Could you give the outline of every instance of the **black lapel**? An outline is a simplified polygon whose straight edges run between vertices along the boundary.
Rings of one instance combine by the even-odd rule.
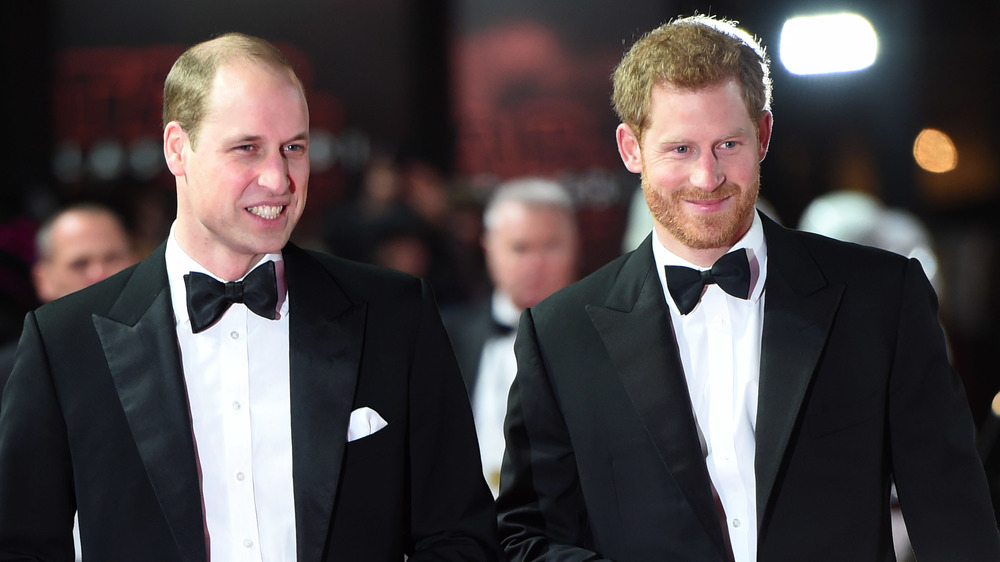
[[[786,449],[806,393],[824,347],[845,287],[829,285],[813,259],[792,233],[762,215],[767,246],[767,269],[764,320],[762,336],[758,407],[755,433],[758,528],[763,533],[763,524]]]
[[[606,302],[606,307],[588,306],[588,313],[602,338],[621,379],[657,450],[694,512],[721,553],[726,550],[719,517],[712,496],[710,480],[699,438],[668,309],[652,257],[651,238],[647,238],[627,260]]]
[[[292,426],[293,470],[298,561],[317,562],[323,559],[336,498],[364,338],[366,302],[352,302],[335,281],[330,271],[303,250],[289,244],[283,252],[289,290],[291,422]]]
[[[92,320],[101,341],[111,374],[133,437],[162,510],[185,560],[200,561],[207,560],[201,497],[194,445],[164,258],[165,245],[161,245],[147,259],[140,263],[106,317],[94,315]]]

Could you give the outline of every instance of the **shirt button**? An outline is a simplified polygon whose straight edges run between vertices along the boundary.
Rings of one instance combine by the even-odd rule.
[[[241,405],[240,402],[236,401],[235,400],[232,404],[232,409],[235,410],[239,410],[241,409]]]
[[[242,482],[245,478],[245,474],[242,472],[238,472],[236,475],[236,480]]]
[[[738,519],[733,519],[732,524],[734,528],[739,528],[741,525],[741,521]]]
[[[252,548],[253,546],[253,541],[249,539],[245,539],[243,542],[243,545],[247,548]]]
[[[230,333],[230,337],[234,340],[238,340],[240,336],[240,335],[237,331],[233,331]]]
[[[723,325],[723,318],[718,316],[713,319],[713,325],[716,327],[722,327]]]

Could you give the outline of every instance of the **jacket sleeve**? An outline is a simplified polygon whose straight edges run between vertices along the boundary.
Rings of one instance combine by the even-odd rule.
[[[477,439],[468,396],[429,285],[424,281],[421,311],[414,350],[410,381],[411,416],[409,426],[411,496],[410,509],[412,552],[407,559],[411,562],[432,561],[496,561],[500,555],[496,532],[496,516],[493,498],[483,476]]]
[[[949,362],[944,335],[937,317],[937,298],[919,264],[911,259],[901,291],[903,295],[894,365],[890,379],[889,417],[893,475],[908,534],[916,556],[921,560],[1000,560],[1000,540],[981,461],[974,447],[974,429],[962,383]]]
[[[591,561],[604,560],[598,554],[587,549],[592,543],[587,523],[587,513],[576,467],[576,460],[569,434],[547,374],[538,343],[530,308],[522,316],[515,345],[518,371],[510,392],[505,427],[506,446],[501,477],[501,490],[497,502],[501,543],[509,560],[514,562],[551,560],[570,561]]]
[[[74,560],[74,548],[72,534],[75,506],[70,459],[66,427],[53,384],[43,342],[33,313],[29,313],[26,318],[12,373],[0,403],[0,560]]]

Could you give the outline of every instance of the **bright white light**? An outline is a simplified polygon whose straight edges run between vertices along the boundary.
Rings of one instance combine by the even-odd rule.
[[[865,18],[855,14],[833,14],[791,18],[786,21],[781,32],[780,45],[780,59],[788,71],[794,74],[818,74],[853,71],[868,67],[875,61],[878,45],[877,36],[873,27]]]

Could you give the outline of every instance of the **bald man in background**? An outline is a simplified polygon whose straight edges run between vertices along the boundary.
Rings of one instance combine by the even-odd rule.
[[[109,208],[95,203],[79,203],[63,208],[44,221],[36,234],[35,245],[37,260],[32,268],[32,279],[39,302],[46,303],[88,286],[118,272],[136,261],[130,237],[119,216]],[[16,340],[0,348],[0,395],[12,368],[17,344]]]
[[[33,279],[39,299],[43,302],[48,302],[97,282],[121,270],[135,262],[128,233],[118,216],[111,209],[95,204],[80,204],[65,208],[43,224],[36,237],[38,260],[32,270]]]

